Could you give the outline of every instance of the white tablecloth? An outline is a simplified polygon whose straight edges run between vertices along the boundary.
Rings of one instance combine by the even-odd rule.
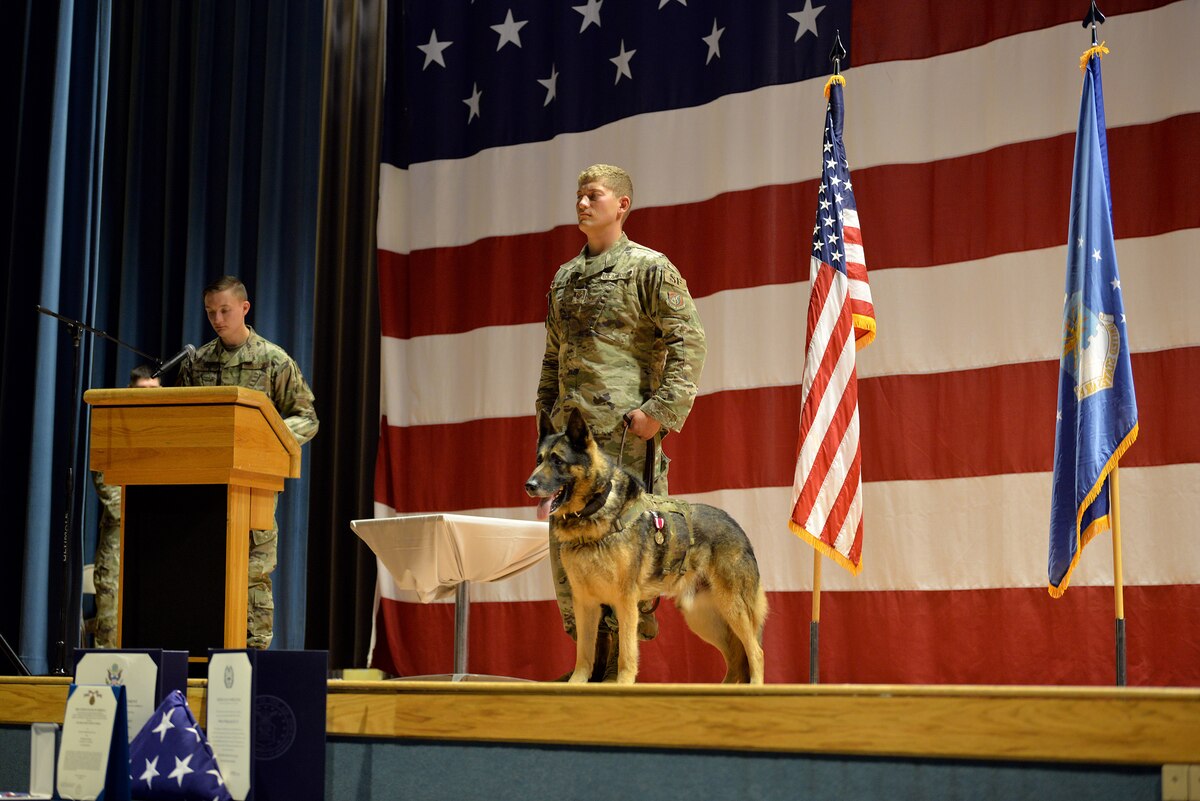
[[[392,576],[399,588],[414,591],[422,603],[451,598],[460,582],[493,582],[513,576],[536,564],[548,555],[548,523],[538,521],[527,521],[453,514],[414,514],[388,518],[355,520],[351,522],[352,529],[373,551]]]

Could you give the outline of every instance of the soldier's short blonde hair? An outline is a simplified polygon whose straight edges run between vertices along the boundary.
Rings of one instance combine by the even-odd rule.
[[[633,193],[633,185],[631,177],[624,169],[613,165],[603,164],[595,164],[582,171],[578,178],[578,187],[593,182],[599,182],[619,197],[628,196],[632,203]]]

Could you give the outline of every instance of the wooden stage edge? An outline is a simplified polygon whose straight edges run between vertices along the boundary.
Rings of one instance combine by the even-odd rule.
[[[631,686],[496,682],[358,682],[328,681],[327,734],[332,737],[514,743],[565,746],[718,750],[916,758],[1160,765],[1200,763],[1200,689],[992,686],[842,685],[767,685],[762,687],[652,684]],[[69,678],[0,678],[0,726],[62,721]],[[201,723],[205,720],[206,681],[189,680],[187,701]]]

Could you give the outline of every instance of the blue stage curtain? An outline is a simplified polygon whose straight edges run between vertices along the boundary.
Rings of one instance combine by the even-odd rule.
[[[37,43],[36,30],[55,12],[31,0],[21,21],[34,44],[23,54],[22,77],[32,89],[17,94],[30,114],[17,122],[19,138],[44,135],[49,144],[44,153],[25,142],[43,186],[31,178],[17,186],[13,209],[40,195],[45,209],[33,222],[44,230],[39,264],[17,264],[10,249],[2,371],[3,443],[25,442],[20,452],[8,452],[7,472],[27,465],[28,479],[5,490],[4,501],[12,526],[0,554],[20,561],[20,655],[35,674],[56,666],[63,582],[78,584],[79,562],[91,560],[98,514],[86,471],[87,421],[79,398],[84,387],[125,386],[130,369],[147,359],[102,339],[82,338],[82,386],[72,386],[72,340],[64,323],[35,313],[36,303],[93,326],[147,353],[167,358],[187,343],[200,344],[214,337],[203,312],[201,288],[223,274],[236,274],[246,283],[252,304],[249,324],[293,355],[314,388],[320,415],[322,387],[313,380],[313,319],[324,6],[319,0],[194,0],[190,2],[78,2],[58,0],[56,40]],[[276,612],[274,649],[304,646],[309,450],[305,447],[303,478],[289,482],[279,504],[279,567],[274,575]],[[74,463],[77,515],[72,535],[77,563],[63,571],[60,560],[67,466]],[[45,110],[29,97],[39,81],[53,88],[53,102]],[[71,419],[78,410],[81,422],[75,455],[70,454]],[[78,587],[66,594],[70,615],[78,618]],[[31,237],[13,224],[5,233],[18,244]],[[49,64],[54,78],[25,77],[41,75]],[[22,374],[23,389],[10,379]],[[0,617],[11,639],[10,621]]]
[[[13,199],[33,227],[9,230],[13,245],[9,285],[16,290],[6,298],[5,309],[18,324],[5,333],[5,355],[16,350],[24,357],[5,364],[5,375],[20,375],[33,404],[27,411],[15,402],[19,389],[6,377],[4,389],[4,437],[9,470],[28,465],[24,514],[12,515],[26,524],[13,530],[23,542],[20,653],[31,672],[47,672],[62,661],[64,632],[78,629],[78,604],[61,604],[64,583],[70,587],[66,597],[78,597],[81,554],[79,502],[84,489],[81,448],[70,449],[72,437],[82,443],[81,386],[76,377],[76,358],[81,372],[90,358],[90,339],[80,336],[79,343],[58,320],[36,314],[35,303],[75,319],[88,320],[97,266],[101,134],[107,74],[107,39],[111,4],[63,1],[45,18],[28,6],[25,19],[31,28],[55,20],[52,58],[30,47],[23,77],[21,109],[18,191],[42,180],[43,188]],[[32,93],[46,91],[49,114],[45,117]],[[66,518],[73,497],[75,514]],[[32,250],[40,238],[40,253]]]

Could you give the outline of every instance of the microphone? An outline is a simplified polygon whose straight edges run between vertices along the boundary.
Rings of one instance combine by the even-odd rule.
[[[196,353],[196,348],[191,344],[187,344],[182,350],[166,362],[160,365],[156,371],[151,376],[156,378],[175,367],[185,358],[193,358]]]

